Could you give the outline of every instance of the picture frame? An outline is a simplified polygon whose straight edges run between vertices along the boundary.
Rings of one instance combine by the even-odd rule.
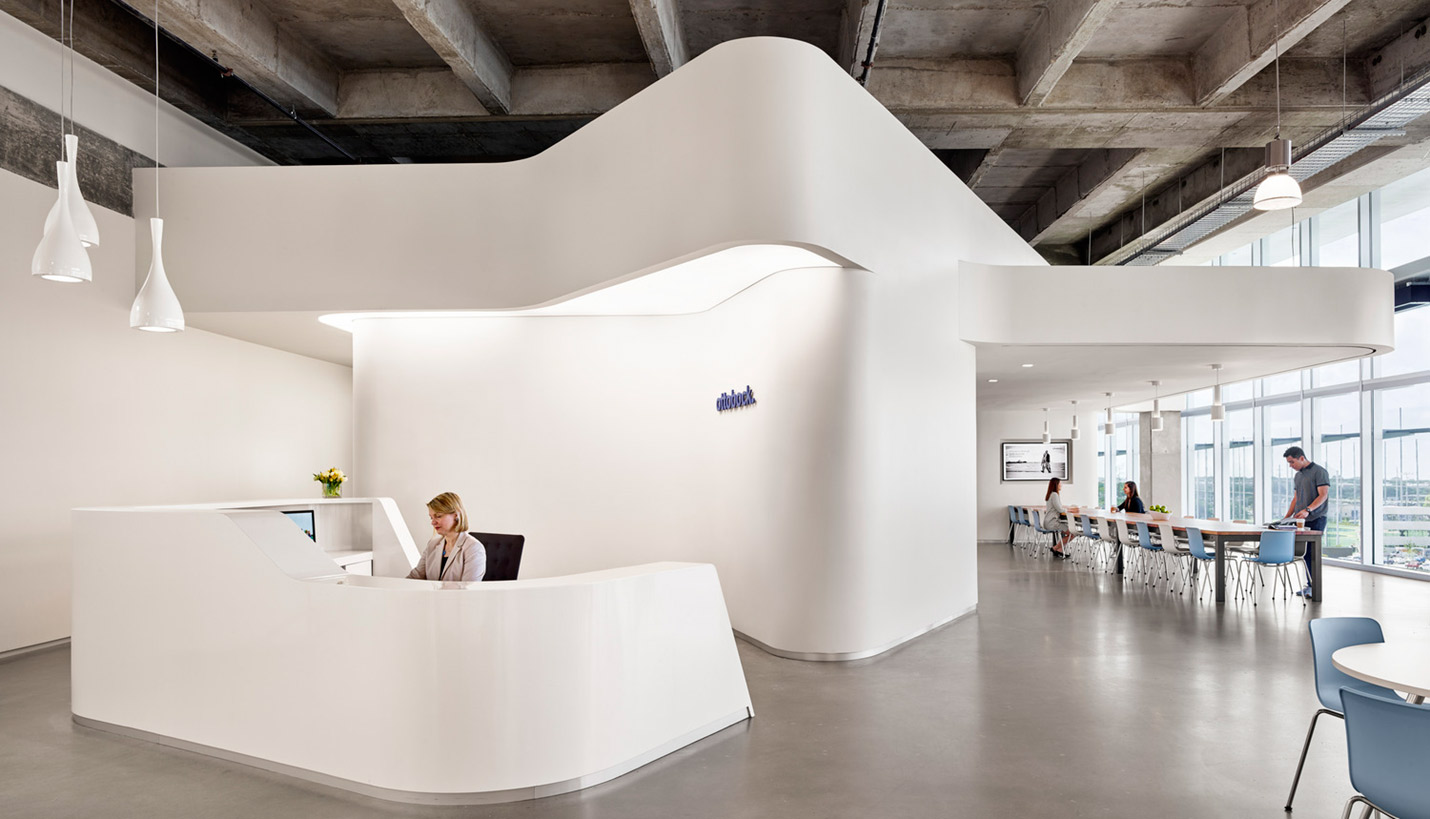
[[[1067,483],[1071,483],[1072,467],[1072,439],[1055,439],[1044,445],[1040,439],[1002,440],[1000,450],[1001,482],[1045,482],[1054,476]]]

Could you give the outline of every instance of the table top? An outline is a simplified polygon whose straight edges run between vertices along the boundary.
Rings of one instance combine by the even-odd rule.
[[[1350,646],[1337,650],[1332,656],[1333,666],[1355,678],[1420,697],[1430,697],[1430,637],[1398,638],[1386,642]]]
[[[1222,536],[1244,535],[1249,536],[1258,536],[1270,530],[1261,525],[1253,523],[1239,523],[1195,518],[1171,517],[1166,521],[1155,520],[1148,514],[1109,512],[1091,508],[1069,507],[1068,515],[1088,515],[1113,521],[1123,521],[1129,523],[1144,522],[1154,527],[1161,522],[1169,523],[1174,529],[1184,530],[1188,528],[1195,528],[1206,534]],[[1293,531],[1300,537],[1320,537],[1323,533],[1301,527]],[[1023,508],[1041,510],[1045,507],[1028,505]]]

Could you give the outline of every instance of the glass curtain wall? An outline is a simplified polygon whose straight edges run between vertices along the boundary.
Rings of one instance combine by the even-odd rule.
[[[1264,449],[1264,461],[1268,473],[1267,492],[1269,505],[1264,515],[1268,520],[1282,518],[1289,509],[1294,496],[1294,470],[1285,462],[1284,453],[1290,446],[1300,446],[1305,449],[1301,431],[1301,406],[1299,401],[1267,405],[1261,408]]]
[[[1216,454],[1214,444],[1213,424],[1208,414],[1184,415],[1183,422],[1183,432],[1185,445],[1184,474],[1184,485],[1187,489],[1186,508],[1191,517],[1204,518],[1217,517],[1216,504],[1216,487],[1217,471],[1215,467]]]
[[[1229,519],[1250,522],[1256,520],[1255,497],[1255,473],[1254,410],[1249,408],[1227,411],[1224,426],[1227,455],[1226,467],[1228,476],[1227,515]]]
[[[1360,395],[1356,392],[1314,399],[1312,408],[1316,447],[1313,460],[1327,469],[1330,475],[1329,516],[1324,543],[1324,556],[1352,560],[1360,560],[1361,480]]]
[[[1325,542],[1327,559],[1353,565],[1374,566],[1430,578],[1430,306],[1395,314],[1395,351],[1371,360],[1353,360],[1223,386],[1227,421],[1215,425],[1210,420],[1210,390],[1190,394],[1183,412],[1183,508],[1189,515],[1255,521],[1279,519],[1286,513],[1294,497],[1294,474],[1282,456],[1287,447],[1299,446],[1330,474],[1329,523]],[[1379,267],[1414,276],[1430,259],[1430,169],[1326,211],[1218,258],[1217,265],[1307,265]]]
[[[1430,572],[1430,462],[1430,382],[1411,386],[1377,391],[1374,396],[1377,416],[1375,428],[1377,463],[1379,471],[1376,531],[1376,541],[1379,546],[1377,562],[1387,566]]]
[[[1099,442],[1099,462],[1100,468],[1098,492],[1099,508],[1111,508],[1123,500],[1122,484],[1129,480],[1136,482],[1139,478],[1139,416],[1135,413],[1114,413],[1114,434],[1110,437],[1103,435],[1100,424],[1096,432]]]

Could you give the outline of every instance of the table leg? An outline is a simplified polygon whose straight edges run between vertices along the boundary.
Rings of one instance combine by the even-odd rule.
[[[1311,602],[1322,602],[1323,581],[1322,546],[1323,537],[1311,537],[1307,547],[1311,556],[1312,577],[1311,582]]]
[[[1225,576],[1225,550],[1222,538],[1214,536],[1215,572],[1215,599],[1217,603],[1224,603],[1226,599]]]

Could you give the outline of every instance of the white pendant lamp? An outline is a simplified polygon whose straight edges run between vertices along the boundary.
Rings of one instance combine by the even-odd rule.
[[[159,33],[160,29],[158,0],[156,0],[154,18],[155,46],[155,217],[150,219],[152,246],[151,262],[146,279],[132,305],[130,319],[131,328],[159,333],[179,332],[185,329],[184,315],[180,303],[167,278],[162,258],[163,219],[158,217],[159,209],[158,189],[159,183],[159,96],[158,77]]]
[[[1253,206],[1256,210],[1267,211],[1286,209],[1298,206],[1302,203],[1302,194],[1298,183],[1290,174],[1292,147],[1291,140],[1278,138],[1266,145],[1266,166],[1269,173],[1257,188],[1254,195]]]
[[[1045,419],[1043,424],[1042,439],[1042,443],[1047,446],[1051,442],[1049,421],[1048,416],[1049,409],[1044,407]]]
[[[1080,439],[1080,431],[1078,426],[1077,405],[1077,400],[1072,400],[1072,421],[1070,433],[1070,439],[1075,441]]]
[[[1277,122],[1276,138],[1266,145],[1265,163],[1268,174],[1256,189],[1253,199],[1253,208],[1263,211],[1279,210],[1299,206],[1302,201],[1302,194],[1298,183],[1289,173],[1292,163],[1292,145],[1290,139],[1282,139],[1281,132],[1279,81],[1279,43],[1280,31],[1279,0],[1274,3],[1275,23],[1274,51],[1275,91]]]
[[[1150,383],[1154,388],[1154,399],[1151,428],[1153,432],[1160,432],[1164,431],[1164,422],[1160,408],[1160,397],[1159,393],[1160,381],[1153,379]]]
[[[1113,436],[1114,430],[1112,400],[1113,394],[1112,392],[1105,393],[1108,400],[1106,423],[1104,425],[1104,435],[1109,436]]]
[[[79,239],[86,248],[100,243],[98,227],[94,217],[80,190],[77,179],[78,135],[68,134],[64,137],[66,161],[66,178],[60,183],[69,190],[69,215]],[[48,214],[44,230],[48,233],[60,213],[60,205],[58,200]]]
[[[146,279],[131,308],[130,324],[132,328],[154,332],[179,332],[185,329],[184,315],[180,304],[166,276],[162,258],[162,242],[163,220],[159,218],[150,218],[153,248],[151,263]]]
[[[59,186],[58,215],[53,224],[48,226],[32,259],[31,274],[48,280],[69,283],[89,282],[92,278],[92,269],[88,256],[69,216],[69,190],[64,181],[67,170],[65,161],[56,162]]]
[[[1225,411],[1222,402],[1222,398],[1221,387],[1219,381],[1219,375],[1222,365],[1218,364],[1212,364],[1211,367],[1216,374],[1216,382],[1213,389],[1213,396],[1210,419],[1214,422],[1221,422],[1225,420]]]

